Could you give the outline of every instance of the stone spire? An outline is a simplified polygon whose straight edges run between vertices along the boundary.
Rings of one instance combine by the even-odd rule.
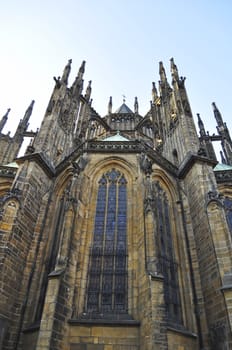
[[[207,134],[206,133],[205,129],[204,124],[200,116],[200,114],[197,114],[198,120],[198,124],[200,132],[201,137],[203,137]]]
[[[8,109],[7,110],[7,111],[5,115],[4,115],[0,121],[0,133],[2,131],[7,121],[9,112],[10,112],[10,108]]]
[[[91,94],[91,89],[92,91],[91,85],[92,81],[90,80],[87,87],[85,95],[85,99],[89,102]]]
[[[25,129],[25,131],[28,125],[29,119],[32,113],[34,104],[35,101],[33,99],[32,101],[27,109],[21,122],[21,124]]]
[[[218,127],[223,126],[224,122],[223,124],[223,120],[221,114],[216,105],[214,101],[212,104],[215,118],[218,125]]]
[[[158,95],[156,87],[155,82],[152,82],[152,102],[155,103],[158,97]]]
[[[35,101],[33,99],[26,111],[24,116],[23,121],[26,123],[28,123],[30,117],[32,113],[34,104]]]
[[[68,83],[68,79],[71,69],[71,67],[72,59],[69,59],[67,65],[65,66],[61,80],[62,83],[66,84]]]
[[[108,114],[111,114],[112,112],[112,96],[110,96],[108,106]]]
[[[85,61],[83,61],[80,68],[79,69],[77,76],[72,86],[73,95],[80,95],[82,91],[83,87],[83,78],[85,70]]]
[[[170,59],[171,68],[171,72],[173,79],[177,81],[177,82],[179,81],[179,77],[178,70],[173,58]]]
[[[162,62],[160,60],[159,65],[159,69],[160,79],[162,84],[166,84],[167,83],[167,79],[165,70]]]
[[[33,110],[34,102],[35,102],[33,99],[26,111],[22,120],[20,120],[18,127],[16,131],[16,135],[21,137],[26,131],[28,126],[29,120]]]
[[[138,102],[138,101],[137,97],[135,97],[134,106],[134,113],[137,114],[138,114],[139,107]]]
[[[165,101],[169,98],[169,94],[171,90],[171,88],[169,84],[167,79],[165,70],[162,62],[159,62],[159,70],[160,78],[159,85],[160,93],[162,97]]]

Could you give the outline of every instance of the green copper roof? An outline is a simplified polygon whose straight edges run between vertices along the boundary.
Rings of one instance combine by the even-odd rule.
[[[116,135],[111,136],[104,139],[102,140],[105,141],[128,141],[130,140],[126,138],[121,135],[120,134],[119,130]]]
[[[221,171],[232,170],[232,166],[220,163],[219,163],[215,166],[214,171]]]
[[[5,164],[4,166],[16,168],[19,168],[18,164],[16,162],[12,162],[12,163]]]
[[[115,112],[115,114],[129,114],[134,113],[124,102]]]

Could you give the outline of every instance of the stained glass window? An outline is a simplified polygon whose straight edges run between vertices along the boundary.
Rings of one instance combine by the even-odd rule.
[[[182,321],[180,299],[178,281],[178,265],[175,260],[174,255],[174,251],[172,237],[172,230],[170,220],[170,205],[168,199],[164,190],[163,190],[158,182],[153,184],[153,188],[155,200],[155,216],[157,220],[157,226],[159,238],[158,242],[159,246],[159,263],[160,271],[164,277],[164,297],[167,313],[168,321],[174,323],[181,323]]]
[[[124,175],[114,168],[103,175],[98,184],[98,192],[94,226],[93,243],[90,253],[87,290],[86,305],[86,312],[90,314],[112,314],[126,312],[127,308],[127,228],[127,183]]]

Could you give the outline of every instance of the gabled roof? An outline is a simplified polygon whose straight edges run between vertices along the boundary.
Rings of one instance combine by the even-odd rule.
[[[115,114],[132,114],[130,113],[134,114],[134,113],[124,102],[115,112]]]

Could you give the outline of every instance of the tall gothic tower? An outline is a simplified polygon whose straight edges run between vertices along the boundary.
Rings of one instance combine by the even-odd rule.
[[[83,62],[72,85],[67,85],[72,61],[68,62],[61,78],[55,78],[55,85],[40,128],[36,133],[27,130],[34,101],[29,106],[13,137],[2,133],[9,111],[5,114],[0,123],[0,350],[15,350],[216,350],[232,349],[232,235],[232,144],[229,132],[215,103],[213,107],[218,133],[211,135],[206,131],[202,119],[198,114],[200,137],[197,133],[185,87],[185,79],[179,76],[175,61],[171,59],[171,86],[161,62],[159,89],[153,82],[151,108],[145,116],[140,116],[137,96],[132,110],[124,103],[115,110],[110,96],[107,115],[102,117],[91,107],[91,80],[83,94],[85,62]],[[23,157],[16,158],[24,136],[33,137]],[[222,149],[222,164],[217,164],[213,143],[221,139]]]

